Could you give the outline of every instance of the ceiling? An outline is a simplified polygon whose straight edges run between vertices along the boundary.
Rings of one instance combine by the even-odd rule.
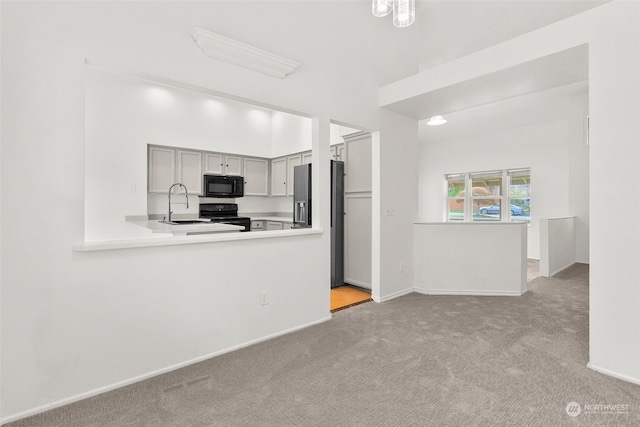
[[[601,5],[612,0],[436,0],[418,0],[416,8],[416,22],[419,27],[419,36],[420,42],[418,46],[420,69],[425,70],[481,50]]]
[[[475,135],[498,132],[509,129],[566,119],[572,111],[571,106],[572,102],[586,103],[588,109],[588,81],[579,82],[500,101],[451,113],[446,115],[447,121],[446,125],[440,126],[426,126],[426,120],[420,121],[420,141],[424,143],[430,143],[468,137]]]
[[[441,88],[428,92],[385,106],[386,108],[407,116],[420,120],[436,115],[443,115],[500,101],[583,81],[588,80],[588,45],[582,45],[530,61],[453,85]]]
[[[421,140],[445,139],[449,137],[457,137],[469,132],[480,132],[507,126],[522,126],[536,120],[552,119],[565,104],[557,101],[573,96],[578,92],[586,93],[588,89],[588,45],[583,45],[450,86],[440,88],[384,107],[420,121],[435,115],[445,115],[449,122],[441,127],[421,126]],[[484,49],[604,4],[609,1],[575,0],[552,1],[540,0],[455,0],[423,1],[417,0],[416,22],[419,26],[419,42],[417,48],[420,71],[424,71]]]
[[[371,0],[217,0],[185,2],[161,1],[153,2],[153,15],[150,24],[158,31],[140,31],[136,36],[141,45],[163,46],[194,43],[188,34],[197,26],[290,59],[301,64],[291,75],[279,82],[268,80],[267,89],[289,84],[293,80],[304,80],[306,76],[313,75],[313,88],[319,92],[335,92],[344,97],[345,109],[350,108],[350,99],[357,99],[354,105],[371,105],[373,110],[377,109],[377,89],[430,68],[453,60],[605,3],[601,0],[417,0],[415,24],[405,28],[394,28],[390,17],[376,18],[371,14]],[[411,100],[415,105],[400,110],[418,110],[423,117],[434,111],[455,111],[494,101],[491,95],[498,94],[497,80],[503,79],[504,75],[479,79],[463,87],[449,88],[425,98]],[[119,25],[137,27],[137,22],[150,14],[146,2],[90,2],[77,2],[97,9],[118,10],[126,4],[126,13],[118,13]],[[563,75],[567,77],[571,70],[563,59],[572,59],[568,57],[548,58],[546,65],[566,68]],[[248,97],[260,99],[260,88],[245,89],[237,92]],[[230,78],[227,86],[221,85],[221,91],[237,93],[236,80]],[[539,64],[530,64],[537,74],[551,80]],[[518,70],[511,70],[514,89],[523,82],[515,76]],[[113,21],[104,20],[105,32],[113,32]],[[528,91],[540,89],[541,85],[529,80]],[[503,80],[501,100],[518,92],[507,93]],[[107,44],[104,55],[107,62],[109,57]],[[563,83],[557,74],[555,85]],[[580,57],[578,62],[569,66],[581,64],[584,58]],[[274,104],[281,105],[279,99],[273,99]]]

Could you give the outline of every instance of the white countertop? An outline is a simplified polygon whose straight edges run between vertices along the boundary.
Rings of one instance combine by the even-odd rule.
[[[288,223],[293,223],[293,219],[291,217],[277,216],[255,216],[249,215],[252,221],[274,221]]]
[[[235,225],[218,223],[206,222],[195,224],[185,224],[175,225],[162,223],[158,220],[128,219],[127,222],[147,229],[154,233],[160,233],[171,234],[174,236],[184,236],[193,234],[208,233],[220,233],[237,232],[244,229],[246,227]]]
[[[524,224],[529,224],[525,221],[519,221],[515,220],[510,222],[502,221],[448,221],[450,222],[443,221],[439,222],[427,221],[418,221],[414,222],[414,225],[427,225],[450,226],[467,226],[472,225],[476,226],[481,225],[490,225],[511,226],[515,225],[520,226]]]

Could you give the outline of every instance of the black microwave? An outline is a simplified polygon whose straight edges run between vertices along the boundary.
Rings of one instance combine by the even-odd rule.
[[[243,197],[244,193],[244,178],[239,176],[209,175],[204,175],[203,192],[203,197],[232,198]]]

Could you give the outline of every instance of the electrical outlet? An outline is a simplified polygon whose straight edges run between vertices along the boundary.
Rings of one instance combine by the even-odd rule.
[[[269,300],[268,299],[268,291],[265,290],[260,292],[260,305],[268,305]]]
[[[134,184],[130,184],[129,187],[129,192],[131,193],[135,193],[136,191],[136,185]]]
[[[401,262],[399,268],[400,272],[404,272],[405,268],[404,264],[405,263]]]

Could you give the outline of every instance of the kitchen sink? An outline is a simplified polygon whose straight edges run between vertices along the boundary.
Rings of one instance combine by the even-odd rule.
[[[171,223],[164,220],[159,221],[163,223],[171,225],[186,225],[199,224],[203,224],[210,223],[210,220],[206,219],[172,219]]]

